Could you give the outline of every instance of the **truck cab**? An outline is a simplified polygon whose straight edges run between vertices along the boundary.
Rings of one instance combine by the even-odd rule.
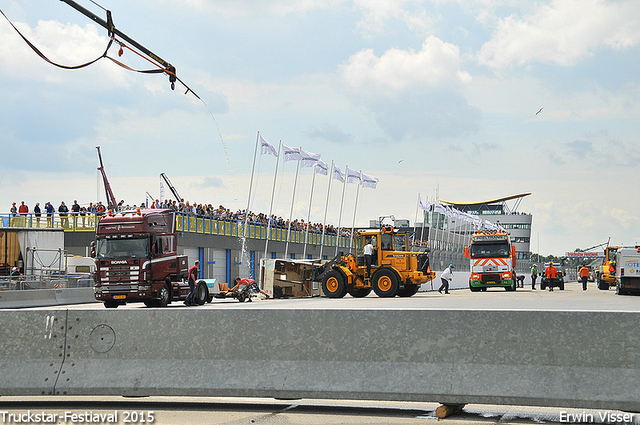
[[[175,300],[184,300],[189,292],[189,286],[186,280],[188,271],[188,256],[177,255],[177,246],[174,215],[172,210],[139,210],[112,213],[102,218],[97,226],[95,243],[92,253],[96,261],[96,269],[94,290],[96,300],[103,302],[105,306],[113,308],[131,302],[143,302],[148,306],[165,306]],[[198,283],[198,303],[202,304],[210,298],[206,283],[200,279]]]
[[[515,269],[516,262],[515,255],[515,247],[511,243],[509,236],[506,232],[486,231],[480,231],[472,235],[471,244],[465,248],[465,256],[470,259],[470,270],[469,287],[472,292],[485,291],[491,287],[503,287],[507,291],[515,291],[517,286],[516,282]]]

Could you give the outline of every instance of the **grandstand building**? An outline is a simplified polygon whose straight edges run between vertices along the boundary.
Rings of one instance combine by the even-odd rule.
[[[530,266],[530,251],[532,214],[519,212],[518,208],[523,198],[531,193],[524,193],[507,197],[479,202],[456,202],[439,200],[440,205],[474,216],[477,224],[481,219],[485,227],[495,225],[504,229],[510,234],[511,240],[516,248],[517,268],[519,272],[525,272]],[[424,226],[426,226],[423,238],[428,241],[437,265],[439,257],[442,264],[449,262],[454,264],[463,263],[462,270],[468,269],[467,260],[461,260],[461,252],[470,242],[470,236],[477,228],[470,220],[461,218],[435,207],[424,212]],[[422,223],[416,223],[416,233],[419,238],[422,233],[419,227]],[[513,201],[510,207],[508,201]]]

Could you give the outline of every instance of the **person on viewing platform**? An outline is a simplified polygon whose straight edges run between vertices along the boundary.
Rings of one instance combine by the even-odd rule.
[[[40,223],[41,213],[41,209],[39,205],[39,202],[36,202],[33,211],[36,218],[36,227],[39,227]]]
[[[55,210],[54,206],[49,202],[48,201],[45,205],[45,210],[47,214],[47,226],[48,228],[52,228],[53,222],[53,218]]]
[[[62,201],[61,204],[58,209],[59,215],[61,219],[61,226],[66,229],[69,225],[68,219],[67,215],[69,210],[64,201]]]
[[[440,294],[444,288],[445,294],[449,294],[449,283],[451,280],[452,282],[454,265],[450,263],[449,267],[444,270],[441,275],[441,280],[442,284],[438,291]]]
[[[77,227],[77,220],[80,210],[80,206],[77,202],[77,200],[74,200],[74,204],[72,206],[71,211],[72,209],[72,214],[74,226],[74,228]]]
[[[28,214],[29,210],[28,206],[26,205],[24,201],[22,201],[21,204],[18,209],[19,214],[25,216]]]

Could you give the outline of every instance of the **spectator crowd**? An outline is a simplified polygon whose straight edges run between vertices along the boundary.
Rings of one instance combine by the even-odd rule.
[[[325,234],[330,235],[351,236],[351,229],[343,227],[337,228],[329,223],[325,226],[321,223],[308,223],[303,219],[295,219],[291,221],[279,216],[262,213],[247,212],[243,209],[234,211],[221,205],[215,207],[211,204],[193,203],[168,199],[163,201],[156,199],[148,208],[146,203],[140,204],[139,208],[162,209],[169,209],[187,215],[234,222],[245,222],[245,220],[250,224],[276,227],[286,229],[290,225],[292,230],[305,231],[321,234],[325,229]],[[93,225],[93,220],[95,216],[102,217],[110,211],[117,212],[131,210],[139,207],[126,204],[123,199],[115,206],[111,204],[106,206],[99,202],[95,204],[91,202],[87,205],[80,205],[75,199],[70,209],[63,200],[57,209],[50,202],[46,202],[43,212],[38,201],[31,212],[24,201],[18,206],[13,201],[10,211],[11,217],[25,216],[32,213],[36,221],[36,227],[40,227],[40,219],[44,213],[47,220],[47,227],[52,227],[52,222],[55,211],[59,214],[62,227],[69,227],[69,215],[75,219],[81,218],[83,227],[88,219],[89,225]]]

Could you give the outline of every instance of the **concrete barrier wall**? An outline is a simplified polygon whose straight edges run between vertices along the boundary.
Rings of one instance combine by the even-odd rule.
[[[621,312],[362,310],[153,309],[99,310],[68,310],[63,360],[54,390],[55,394],[144,396],[151,395],[242,396],[290,398],[326,398],[553,406],[640,411],[640,335],[637,331],[638,314]],[[5,367],[0,395],[15,394],[34,386],[22,384],[22,362],[17,367]],[[60,355],[43,336],[44,328],[23,335],[27,352],[42,346],[54,357]],[[0,312],[2,322],[42,323],[44,313],[30,311]],[[0,362],[5,365],[18,361],[2,349]]]
[[[55,387],[64,360],[66,329],[66,311],[0,311],[1,324],[0,329],[0,381],[1,395],[55,395]]]
[[[87,288],[44,289],[28,290],[22,290],[0,291],[0,309],[7,309],[31,307],[42,307],[83,303],[96,302],[94,296],[94,291],[92,287]]]

